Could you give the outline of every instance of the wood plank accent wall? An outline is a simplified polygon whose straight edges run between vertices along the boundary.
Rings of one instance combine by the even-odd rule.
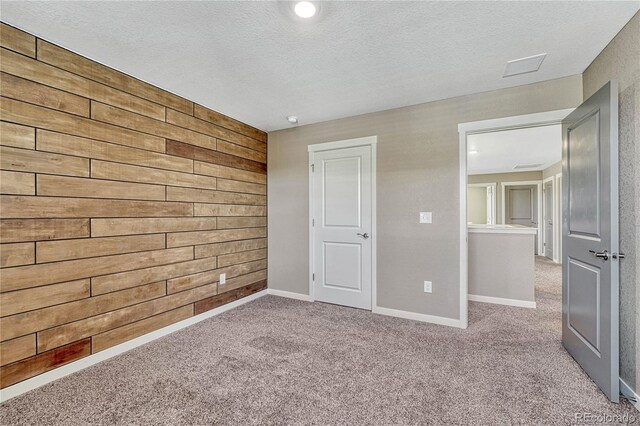
[[[266,133],[83,57],[2,23],[0,29],[0,320],[0,387],[5,387],[266,288],[267,271],[266,186]],[[227,283],[219,285],[219,274],[226,273]]]

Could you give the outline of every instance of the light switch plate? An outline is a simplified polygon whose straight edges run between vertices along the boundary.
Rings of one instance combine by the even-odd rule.
[[[420,223],[432,223],[432,212],[420,212]]]
[[[225,284],[226,282],[226,273],[222,273],[221,275],[220,273],[219,282],[221,284]]]
[[[424,281],[424,292],[427,293],[432,293],[432,282],[430,281]]]

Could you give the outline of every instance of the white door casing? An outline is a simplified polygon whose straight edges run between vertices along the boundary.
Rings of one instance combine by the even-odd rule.
[[[370,310],[373,305],[375,235],[374,212],[374,173],[373,160],[374,144],[363,144],[369,137],[355,140],[309,146],[310,154],[310,233],[311,240],[310,267],[311,280],[310,293],[313,300]]]

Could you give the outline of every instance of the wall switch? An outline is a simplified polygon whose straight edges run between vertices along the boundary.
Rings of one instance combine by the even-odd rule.
[[[424,281],[424,292],[427,293],[432,293],[432,282],[430,281]]]
[[[219,282],[221,284],[225,284],[226,282],[226,273],[222,273],[221,275],[220,273]]]
[[[432,212],[420,212],[420,223],[432,223]]]

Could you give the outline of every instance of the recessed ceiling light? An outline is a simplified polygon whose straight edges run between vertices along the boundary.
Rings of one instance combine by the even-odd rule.
[[[294,10],[296,14],[300,17],[305,18],[310,18],[316,14],[316,8],[314,4],[308,1],[300,1],[295,5]]]
[[[471,150],[467,152],[470,154],[476,154],[479,152],[476,150]]]
[[[293,124],[298,124],[298,117],[292,115],[287,117],[287,120],[290,124],[295,125]]]
[[[509,61],[507,63],[503,77],[505,77],[538,71],[542,63],[546,56],[546,52],[542,54],[532,56]]]

